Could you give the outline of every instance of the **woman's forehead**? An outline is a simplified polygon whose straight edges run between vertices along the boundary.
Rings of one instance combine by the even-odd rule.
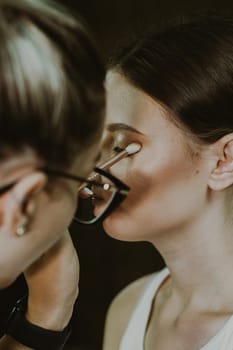
[[[129,83],[117,73],[113,73],[109,79],[107,89],[107,97],[106,126],[109,131],[134,131],[131,129],[136,129],[139,133],[146,134],[150,131],[164,124],[169,122],[167,117],[165,109],[148,95],[139,90]]]

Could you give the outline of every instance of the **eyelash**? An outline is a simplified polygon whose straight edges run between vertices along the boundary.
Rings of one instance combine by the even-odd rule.
[[[115,146],[113,149],[114,152],[119,153],[124,150],[124,149],[118,146]]]

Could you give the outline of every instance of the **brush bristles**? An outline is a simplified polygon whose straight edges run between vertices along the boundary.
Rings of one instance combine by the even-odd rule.
[[[138,152],[141,148],[142,146],[138,143],[132,143],[128,145],[125,150],[126,150],[129,155],[131,155]]]

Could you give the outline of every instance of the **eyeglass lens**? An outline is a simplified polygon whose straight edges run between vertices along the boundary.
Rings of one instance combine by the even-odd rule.
[[[92,185],[87,185],[79,190],[78,195],[78,208],[75,217],[79,222],[87,223],[95,221],[104,213],[109,206],[113,199],[117,190],[116,189],[112,181],[106,177],[102,175],[95,173],[91,173],[96,182],[103,184],[103,187]]]

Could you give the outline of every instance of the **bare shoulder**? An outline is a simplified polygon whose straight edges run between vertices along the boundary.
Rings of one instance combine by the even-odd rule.
[[[125,288],[115,297],[110,306],[107,314],[105,326],[104,343],[103,350],[119,350],[120,341],[122,337],[127,326],[129,320],[136,305],[142,294],[146,284],[150,280],[152,275],[151,274],[142,277],[135,281],[130,284]]]

